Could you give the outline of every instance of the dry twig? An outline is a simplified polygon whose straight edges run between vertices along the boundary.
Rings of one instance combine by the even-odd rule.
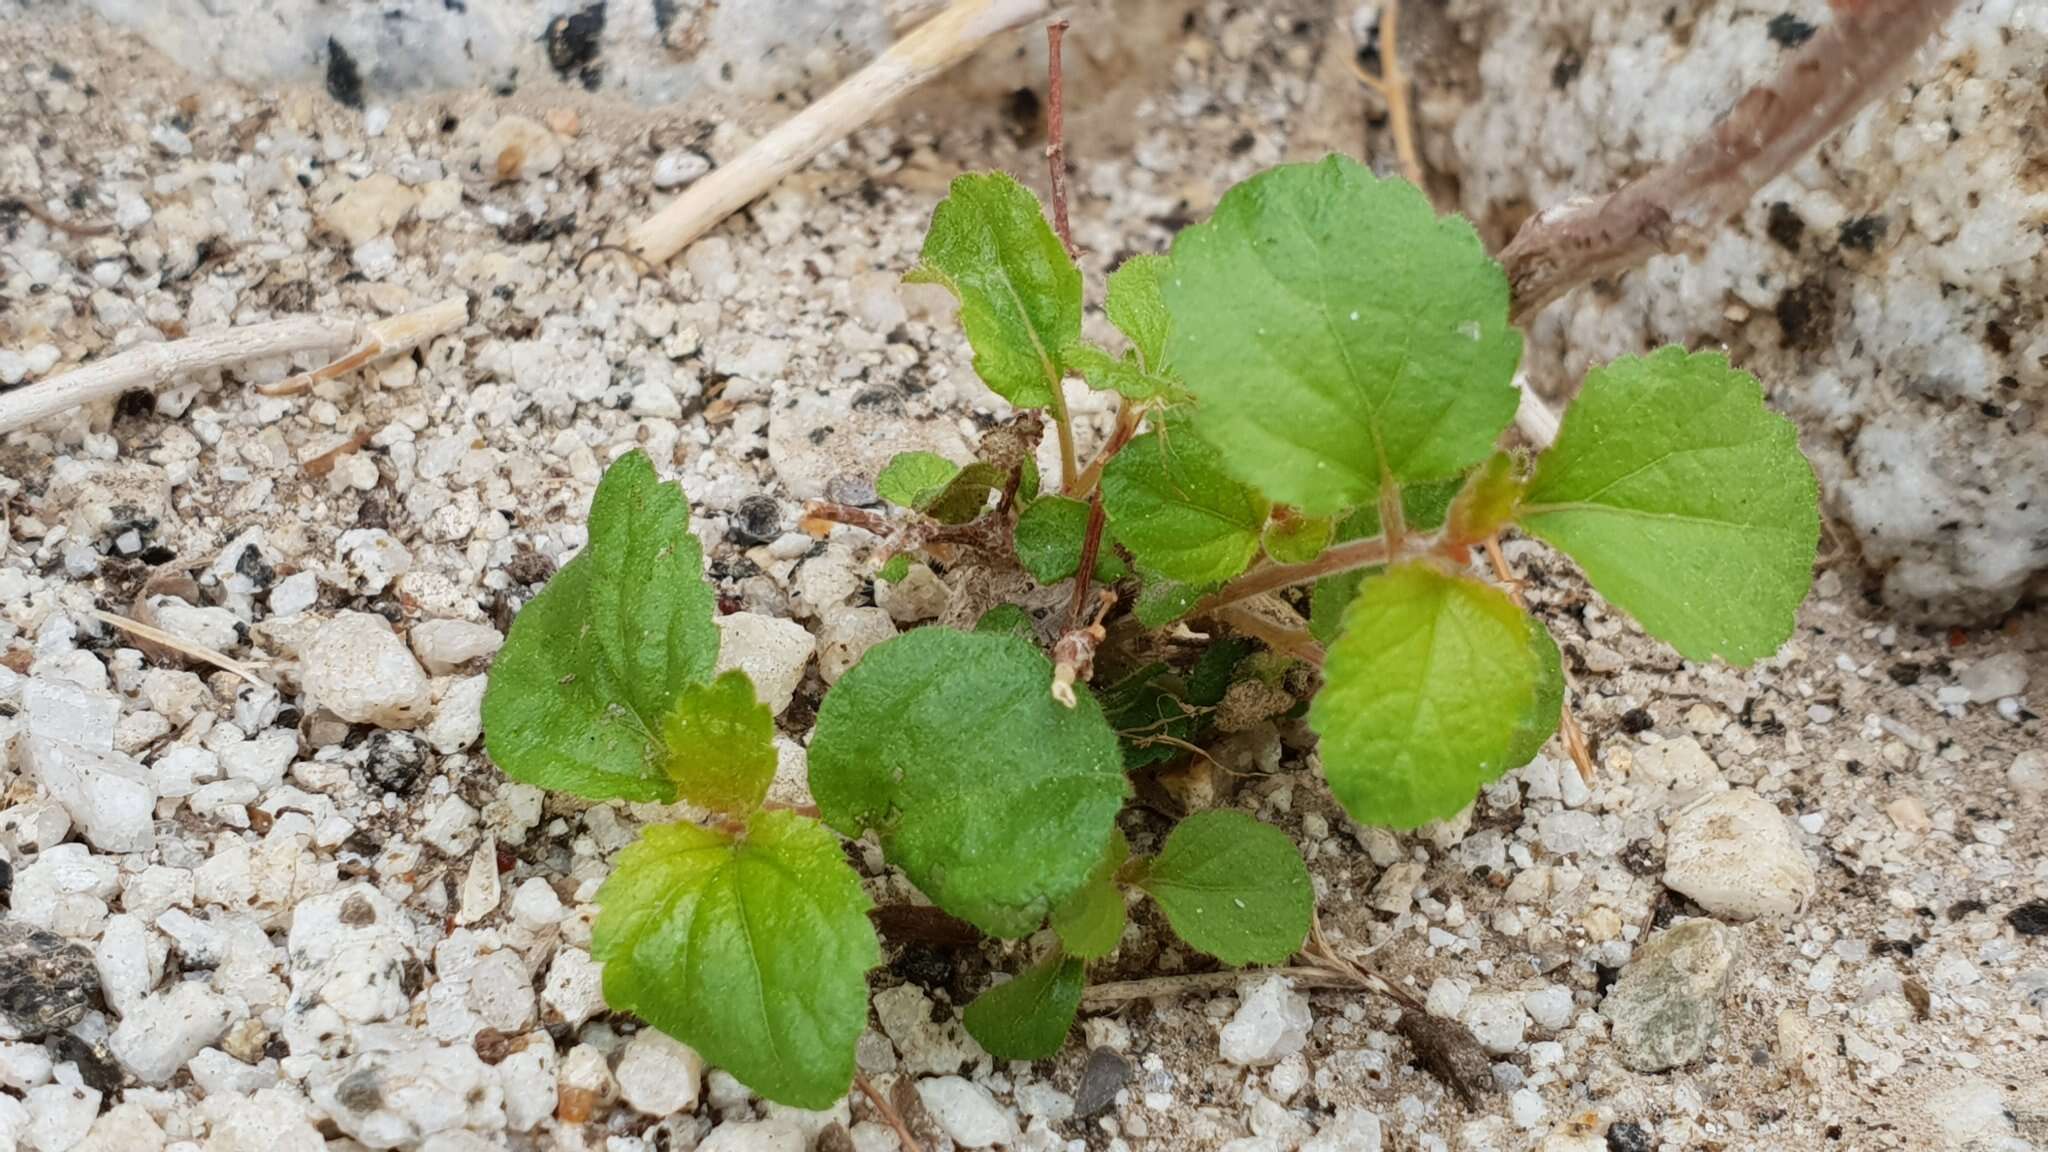
[[[1695,244],[1743,207],[1767,184],[1891,87],[1897,74],[1959,4],[1957,0],[1836,0],[1833,20],[1788,59],[1776,77],[1746,93],[1712,130],[1672,161],[1606,196],[1559,205],[1530,219],[1500,256],[1509,273],[1515,322],[1523,321],[1579,284],[1632,267],[1655,253]]]
[[[1052,0],[955,0],[950,6],[902,39],[831,92],[767,134],[731,162],[704,176],[660,211],[631,229],[627,245],[650,261],[664,261],[830,146],[871,121],[900,97],[943,72],[997,36],[1045,17],[1054,7]]]
[[[223,669],[260,688],[270,688],[250,666],[210,648],[184,640],[171,633],[133,619],[94,608],[91,613],[96,620],[119,629],[162,648]]]
[[[912,1133],[901,1114],[882,1092],[877,1090],[865,1074],[856,1072],[855,1084],[896,1135],[901,1145],[901,1152],[921,1152],[921,1145]]]
[[[353,320],[314,316],[299,316],[162,343],[141,345],[105,359],[0,395],[0,436],[85,405],[133,390],[155,391],[186,375],[262,359],[359,347],[336,365],[359,366],[381,356],[407,350],[466,321],[467,301],[458,297],[409,313],[365,325]],[[311,374],[318,378],[336,366]]]

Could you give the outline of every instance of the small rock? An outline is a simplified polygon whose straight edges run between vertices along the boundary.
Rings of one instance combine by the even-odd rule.
[[[1361,1109],[1346,1108],[1341,1110],[1312,1137],[1300,1146],[1299,1152],[1382,1152],[1382,1128],[1378,1115]]]
[[[533,179],[553,171],[563,160],[563,150],[559,139],[543,125],[521,116],[506,115],[500,117],[487,132],[480,146],[479,162],[485,173],[499,180]]]
[[[1725,790],[1728,786],[1719,767],[1692,735],[1635,748],[1628,780],[1638,802],[1653,807],[1683,807],[1706,793]]]
[[[503,645],[504,638],[496,628],[486,623],[449,619],[424,621],[412,627],[410,634],[411,648],[430,675],[446,675],[472,661],[492,655]]]
[[[694,1110],[700,1093],[700,1083],[704,1070],[704,1061],[694,1050],[649,1027],[638,1033],[627,1045],[615,1074],[621,1097],[636,1110],[646,1115],[659,1116]]]
[[[1945,1147],[1972,1152],[2026,1152],[2034,1146],[2021,1134],[2013,1105],[2008,1104],[1998,1084],[1990,1080],[1972,1076],[1936,1093],[1924,1102],[1925,1111],[1944,1137]]]
[[[564,948],[557,953],[549,969],[542,995],[545,1003],[573,1028],[578,1027],[593,1016],[606,1011],[602,994],[602,965],[592,959],[588,952],[578,948]]]
[[[1015,1122],[996,1102],[985,1088],[957,1075],[918,1081],[918,1093],[931,1117],[960,1148],[981,1148],[1014,1142],[1019,1135]]]
[[[1073,1112],[1074,1118],[1085,1120],[1113,1106],[1118,1093],[1129,1080],[1131,1070],[1127,1061],[1114,1050],[1106,1046],[1099,1046],[1092,1049],[1082,1071],[1076,1091]]]
[[[61,741],[31,736],[25,743],[26,768],[65,809],[95,847],[108,852],[143,852],[154,846],[154,810],[157,798],[153,782],[141,765],[119,752],[103,751]]]
[[[770,544],[782,536],[782,508],[773,497],[757,494],[746,497],[739,502],[732,520],[732,533],[742,542],[748,544]]]
[[[1293,990],[1291,983],[1281,976],[1271,975],[1241,985],[1242,1004],[1220,1033],[1219,1047],[1222,1057],[1230,1063],[1247,1066],[1269,1066],[1303,1049],[1313,1020],[1307,1000]]]
[[[501,949],[478,959],[469,971],[468,1005],[486,1025],[508,1034],[522,1033],[534,1023],[536,1012],[532,976],[524,959],[513,949]]]
[[[402,796],[411,795],[425,769],[426,756],[418,741],[411,736],[401,732],[379,731],[372,734],[364,743],[363,768],[370,784],[376,789]]]
[[[1615,1050],[1623,1064],[1634,1071],[1654,1074],[1702,1059],[1718,1030],[1722,999],[1742,950],[1740,932],[1710,919],[1695,918],[1677,922],[1639,947],[1600,1007],[1612,1025]]]
[[[410,1147],[439,1132],[462,1130],[493,1132],[504,1128],[504,1103],[501,1085],[492,1069],[484,1065],[472,1049],[417,1042],[397,1050],[364,1052],[321,1068],[310,1079],[311,1100],[346,1134],[372,1148]]]
[[[1495,1055],[1507,1055],[1517,1050],[1523,1042],[1527,1020],[1520,995],[1510,992],[1477,992],[1468,997],[1462,1019],[1474,1036],[1487,1051]]]
[[[821,673],[828,685],[834,683],[857,662],[867,650],[894,637],[898,631],[889,614],[879,607],[850,607],[828,612],[823,618],[819,638],[819,665]]]
[[[912,563],[902,580],[891,583],[877,579],[875,586],[875,601],[896,623],[907,625],[937,618],[951,605],[952,593],[929,567],[922,563]]]
[[[411,212],[418,201],[420,195],[389,174],[376,173],[352,185],[318,217],[319,228],[340,237],[351,249],[363,245],[395,227]]]
[[[125,1017],[142,1001],[153,988],[157,974],[152,970],[149,931],[143,920],[134,915],[125,913],[109,917],[101,936],[93,950],[95,969],[98,974],[102,993],[108,1005],[117,1015]]]
[[[581,1123],[589,1119],[595,1111],[616,1097],[616,1085],[604,1054],[591,1045],[583,1044],[569,1050],[561,1060],[558,1082],[557,1119],[570,1123]]]
[[[1523,998],[1523,1006],[1531,1018],[1539,1027],[1552,1032],[1560,1031],[1569,1026],[1574,1015],[1574,1000],[1571,989],[1556,985],[1548,985],[1526,993]]]
[[[434,715],[425,729],[426,740],[439,754],[448,755],[465,750],[475,744],[482,734],[482,702],[488,686],[488,677],[482,674],[454,680],[445,687],[435,705]]]
[[[382,616],[346,611],[321,628],[304,656],[300,679],[308,695],[321,706],[349,723],[370,723],[382,728],[408,729],[425,719],[431,706],[430,686],[424,672]]]
[[[556,1112],[559,1100],[556,1050],[548,1032],[539,1031],[520,1038],[520,1046],[497,1063],[498,1075],[504,1091],[507,1128],[517,1132],[529,1131]]]
[[[2048,794],[2048,753],[2040,750],[2027,750],[2018,754],[2006,771],[2006,779],[2015,792],[2026,798],[2037,798]]]
[[[293,615],[310,609],[318,602],[319,586],[317,575],[310,571],[302,571],[286,577],[271,589],[268,599],[270,611],[273,615]]]
[[[232,1014],[228,1001],[201,982],[180,981],[161,994],[147,997],[125,1016],[110,1038],[110,1048],[122,1067],[147,1084],[164,1085],[202,1049],[222,1038]]]
[[[1372,908],[1397,915],[1407,912],[1413,906],[1414,894],[1426,874],[1425,866],[1415,861],[1403,860],[1388,867],[1374,886],[1370,898]]]
[[[1968,691],[1970,701],[1976,703],[1990,703],[2006,697],[2022,695],[2028,684],[2028,668],[2025,658],[2021,653],[2008,651],[1975,662],[1961,672],[1958,678],[1960,685]]]
[[[86,947],[10,917],[0,920],[0,1022],[21,1039],[37,1039],[49,1033],[64,1031],[84,1018],[93,1001],[101,995],[101,985],[93,955]]]
[[[294,1089],[274,1088],[259,1091],[249,1098],[230,1100],[225,1103],[224,1113],[213,1120],[205,1152],[324,1152],[328,1145],[309,1120],[303,1096]]]
[[[73,1072],[71,1084],[62,1082],[40,1086],[25,1093],[29,1121],[21,1143],[40,1152],[70,1152],[84,1139],[99,1111],[102,1095],[99,1091],[83,1086]]]
[[[1665,885],[1688,896],[1713,915],[1745,920],[1762,916],[1783,917],[1797,912],[1813,894],[1817,877],[1789,821],[1768,801],[1750,790],[1743,789],[1709,795],[1680,812],[1673,820],[1667,839]]]
[[[981,1048],[966,1034],[957,1018],[936,1019],[932,1002],[922,989],[913,984],[902,984],[873,995],[873,1006],[877,1020],[898,1051],[905,1071],[913,1075],[952,1075],[982,1056]]]
[[[700,153],[687,150],[673,149],[663,153],[658,157],[653,170],[652,182],[657,189],[670,190],[688,185],[709,172],[712,166],[709,158]]]
[[[739,612],[719,617],[720,647],[716,670],[720,673],[735,669],[745,672],[752,682],[758,699],[776,716],[788,709],[818,642],[803,626],[793,621],[750,612]]]
[[[502,889],[496,864],[496,840],[486,837],[482,847],[474,854],[466,871],[460,891],[456,922],[461,925],[475,924],[496,910],[502,898]]]

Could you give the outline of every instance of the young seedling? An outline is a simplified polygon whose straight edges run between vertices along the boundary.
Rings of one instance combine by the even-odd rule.
[[[899,512],[813,508],[884,537],[883,579],[902,579],[912,555],[970,546],[974,563],[1015,562],[1040,585],[1075,584],[1065,621],[1002,604],[970,632],[922,627],[874,647],[829,690],[810,736],[809,782],[822,822],[761,805],[775,768],[772,721],[740,673],[713,678],[719,634],[683,498],[636,452],[613,464],[592,505],[589,543],[520,614],[492,673],[484,716],[490,754],[514,778],[596,799],[690,802],[704,819],[648,829],[602,889],[595,941],[608,1001],[677,1036],[772,1100],[822,1108],[847,1090],[877,947],[863,888],[831,833],[868,838],[937,906],[995,938],[1043,940],[1034,961],[966,1007],[965,1026],[996,1057],[1038,1059],[1059,1049],[1083,998],[1088,965],[1115,952],[1126,930],[1126,890],[1145,893],[1185,943],[1225,964],[1344,963],[1310,933],[1315,913],[1307,869],[1286,834],[1230,808],[1197,812],[1174,827],[1152,857],[1135,856],[1118,820],[1139,774],[1197,752],[1216,732],[1305,707],[1333,795],[1358,822],[1406,829],[1457,814],[1485,784],[1533,758],[1557,730],[1567,687],[1556,642],[1481,566],[1511,528],[1545,540],[1577,560],[1599,592],[1689,659],[1749,662],[1775,652],[1809,586],[1818,533],[1816,484],[1789,424],[1763,407],[1761,387],[1718,354],[1666,349],[1592,370],[1553,445],[1533,461],[1499,445],[1516,411],[1520,337],[1510,324],[1508,283],[1464,220],[1438,217],[1414,187],[1337,158],[1267,171],[1226,194],[1212,218],[1110,276],[1105,311],[1130,345],[1120,355],[1083,341],[1081,274],[1032,193],[999,172],[961,176],[936,214],[915,277],[953,291],[981,379],[1019,409],[1044,409],[1060,445],[1060,484],[1042,484],[1030,455],[1039,427],[1030,416],[997,430],[966,465],[919,453],[890,460],[875,488]],[[1062,390],[1069,376],[1118,395],[1116,430],[1095,460],[1082,464]],[[1185,618],[1209,629],[1210,645],[1191,661],[1146,636]],[[1086,684],[1096,662],[1118,670],[1098,697]]]

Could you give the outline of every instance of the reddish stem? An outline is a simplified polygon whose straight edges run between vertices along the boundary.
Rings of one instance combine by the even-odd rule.
[[[1062,38],[1070,23],[1063,19],[1047,24],[1048,53],[1048,141],[1045,152],[1048,164],[1055,230],[1071,257],[1078,256],[1078,251],[1071,236],[1066,188],[1066,169],[1063,133],[1063,85]]]

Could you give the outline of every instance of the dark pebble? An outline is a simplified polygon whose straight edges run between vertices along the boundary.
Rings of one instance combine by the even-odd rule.
[[[1074,1118],[1078,1120],[1090,1118],[1113,1106],[1117,1094],[1130,1079],[1130,1067],[1123,1057],[1107,1047],[1098,1047],[1092,1050],[1082,1071],[1075,1095]]]
[[[762,494],[744,498],[738,506],[732,525],[732,535],[744,543],[757,544],[770,543],[782,534],[782,512],[779,502]]]
[[[100,992],[99,979],[90,949],[44,930],[13,920],[0,921],[0,1010],[25,1039],[36,1039],[53,1032],[62,1032],[83,1018]]]
[[[365,770],[371,781],[380,789],[403,796],[409,794],[418,783],[426,765],[425,749],[412,737],[395,732],[379,730],[366,739]]]
[[[1649,1134],[1641,1124],[1633,1121],[1620,1121],[1609,1128],[1606,1141],[1609,1152],[1654,1152],[1655,1147]]]
[[[2037,936],[2048,934],[2048,900],[2036,900],[2020,905],[2007,914],[2007,920],[2020,935]]]

